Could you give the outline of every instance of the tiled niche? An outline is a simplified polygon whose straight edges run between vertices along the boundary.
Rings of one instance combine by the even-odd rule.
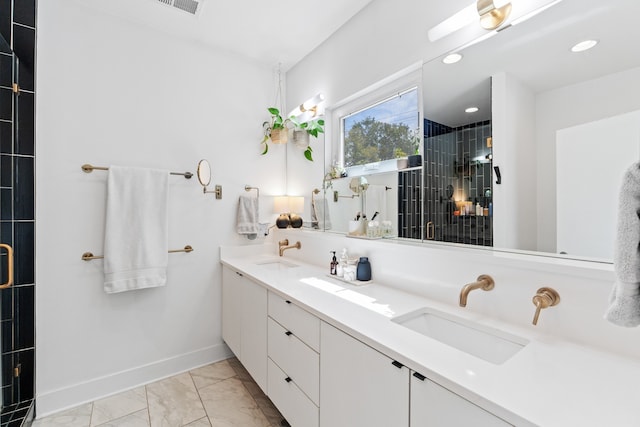
[[[0,40],[0,242],[13,246],[15,257],[14,285],[9,288],[0,290],[0,346],[2,414],[0,420],[1,427],[28,425],[32,413],[34,393],[34,363],[35,351],[34,314],[35,280],[34,274],[35,228],[34,182],[35,150],[35,84],[36,0],[0,0],[0,32],[4,40]],[[3,250],[0,259],[0,275],[3,284],[7,277],[7,256]]]

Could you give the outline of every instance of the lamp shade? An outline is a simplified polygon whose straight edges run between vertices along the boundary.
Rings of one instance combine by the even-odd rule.
[[[302,213],[304,209],[304,197],[302,196],[289,196],[289,212],[292,213]]]
[[[289,207],[289,197],[287,196],[277,196],[275,197],[274,198],[274,212],[279,213],[288,213],[290,212]]]

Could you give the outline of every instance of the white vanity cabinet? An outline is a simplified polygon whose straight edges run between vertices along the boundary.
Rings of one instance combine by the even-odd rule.
[[[419,373],[413,371],[411,378],[410,427],[463,427],[467,426],[482,427],[504,427],[512,425],[423,376]]]
[[[223,270],[222,293],[222,334],[224,340],[263,391],[267,391],[267,289],[245,277],[241,273],[224,266]]]
[[[269,291],[268,300],[268,380],[267,393],[269,397],[291,425],[295,427],[315,427],[319,426],[320,364],[320,320],[316,317],[276,294]]]
[[[353,427],[402,427],[409,426],[409,384],[410,370],[399,363],[330,325],[322,321],[321,330],[321,341],[322,349],[320,363],[321,382],[320,397],[320,427],[348,426]]]

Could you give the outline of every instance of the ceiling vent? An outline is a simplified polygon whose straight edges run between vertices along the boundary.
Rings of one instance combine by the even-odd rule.
[[[200,7],[203,0],[156,0],[166,5],[171,6],[189,13],[194,15],[198,12]]]

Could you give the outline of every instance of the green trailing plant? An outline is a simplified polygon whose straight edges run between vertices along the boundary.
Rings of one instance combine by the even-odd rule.
[[[264,146],[262,154],[263,155],[267,154],[269,149],[268,142],[271,138],[274,130],[288,131],[289,128],[306,132],[311,136],[317,138],[319,134],[324,133],[324,129],[325,121],[322,119],[315,119],[311,121],[303,123],[298,123],[294,116],[283,118],[278,108],[271,107],[267,109],[271,115],[271,119],[263,123],[263,129],[264,135],[261,142]],[[307,160],[313,161],[312,155],[313,151],[311,146],[309,143],[304,151],[304,155]]]

